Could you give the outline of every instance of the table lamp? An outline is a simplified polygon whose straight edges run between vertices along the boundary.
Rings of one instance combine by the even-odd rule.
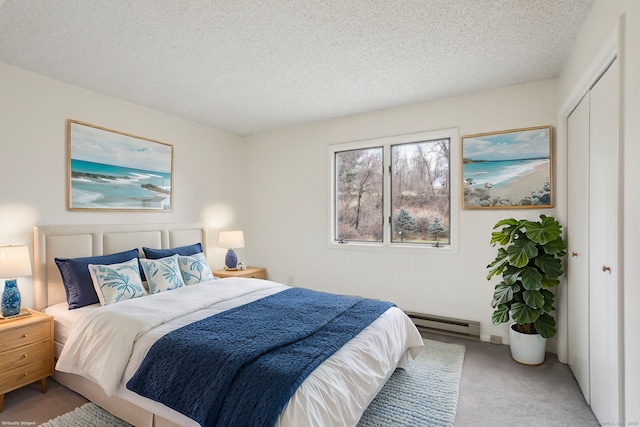
[[[7,278],[2,295],[1,304],[2,317],[16,316],[20,313],[21,303],[21,297],[17,284],[16,277],[30,276],[32,274],[31,265],[28,247],[23,245],[18,246],[11,245],[7,246],[0,246],[0,277]]]
[[[219,247],[229,248],[225,258],[225,269],[236,269],[238,262],[238,258],[234,248],[244,248],[244,240],[243,231],[221,231],[219,234]]]

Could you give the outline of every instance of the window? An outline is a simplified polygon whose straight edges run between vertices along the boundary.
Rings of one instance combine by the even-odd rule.
[[[330,146],[331,176],[331,244],[344,244],[351,243],[359,245],[451,248],[455,240],[457,215],[457,186],[452,181],[452,177],[458,177],[454,170],[458,171],[458,150],[452,150],[452,144],[457,144],[457,130],[446,130]]]

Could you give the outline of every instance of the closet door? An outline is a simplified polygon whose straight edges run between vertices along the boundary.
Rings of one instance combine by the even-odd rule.
[[[617,59],[592,88],[590,95],[590,170],[589,191],[590,195],[589,214],[589,254],[590,366],[590,380],[591,408],[600,422],[622,422],[620,405],[621,397],[620,363],[622,330],[619,311],[620,303],[618,257],[619,232],[618,131],[619,83]]]
[[[588,92],[568,118],[568,219],[566,231],[569,256],[567,264],[568,326],[568,363],[579,385],[587,403],[590,403],[589,344],[589,185],[589,140],[590,136],[589,115],[590,94]]]

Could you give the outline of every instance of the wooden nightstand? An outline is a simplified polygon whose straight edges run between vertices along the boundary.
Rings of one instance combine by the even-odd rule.
[[[53,338],[54,326],[53,317],[36,311],[31,311],[31,315],[15,319],[0,320],[0,411],[1,413],[5,393],[40,380],[42,392],[46,393],[46,378],[54,373],[54,345]]]
[[[217,270],[213,271],[213,275],[220,278],[238,277],[247,278],[266,279],[267,273],[267,268],[251,267],[247,267],[246,270]]]

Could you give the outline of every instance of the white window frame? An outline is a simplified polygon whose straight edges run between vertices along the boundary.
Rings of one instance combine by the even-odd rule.
[[[458,128],[452,128],[433,131],[335,144],[328,146],[328,156],[330,176],[328,247],[334,249],[354,250],[359,249],[424,251],[443,254],[458,254],[458,217],[460,202],[461,181],[460,162],[460,142]],[[388,220],[391,215],[391,180],[389,176],[389,169],[391,162],[391,146],[396,144],[413,143],[441,139],[449,139],[450,143],[449,149],[450,201],[450,216],[449,220],[450,244],[437,247],[432,245],[391,242],[391,225]],[[335,153],[345,151],[377,147],[383,146],[383,170],[384,174],[383,185],[383,238],[382,242],[349,241],[345,243],[340,243],[335,240],[336,218],[336,196],[335,192],[336,186]]]

